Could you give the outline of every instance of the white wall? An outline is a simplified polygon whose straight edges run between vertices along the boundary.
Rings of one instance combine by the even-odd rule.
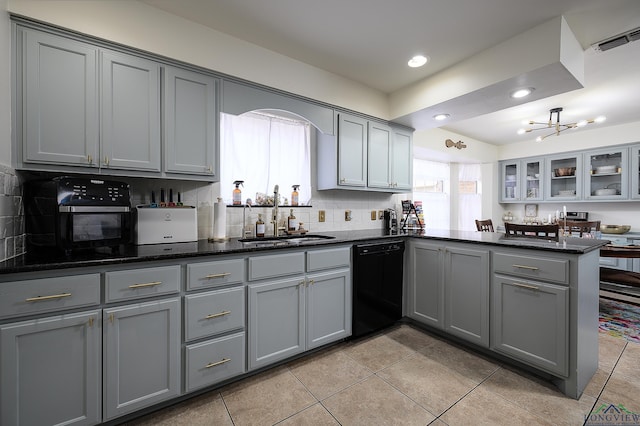
[[[8,8],[10,12],[161,55],[322,101],[385,119],[389,119],[388,98],[382,93],[358,83],[211,29],[136,1],[120,1],[98,0],[87,1],[8,0]]]

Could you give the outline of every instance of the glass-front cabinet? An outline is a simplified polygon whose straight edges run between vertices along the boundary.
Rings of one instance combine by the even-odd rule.
[[[631,156],[630,166],[631,186],[631,199],[640,199],[640,145],[633,145],[630,150]]]
[[[545,197],[548,200],[566,201],[577,200],[581,198],[582,190],[582,154],[563,154],[561,155],[546,157],[546,172],[550,182],[547,186]]]
[[[527,159],[501,162],[501,189],[500,202],[538,201],[542,201],[544,196],[544,186],[543,181],[544,171],[544,162],[542,158],[531,158]]]
[[[627,199],[629,190],[628,185],[629,180],[628,155],[629,150],[626,148],[612,148],[589,151],[584,154],[585,170],[585,185],[583,194],[584,200],[606,200]]]

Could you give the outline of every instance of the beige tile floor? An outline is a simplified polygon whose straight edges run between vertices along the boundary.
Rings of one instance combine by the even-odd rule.
[[[136,420],[128,423],[135,426],[151,425],[383,425],[582,425],[590,412],[603,404],[621,404],[630,411],[640,413],[640,344],[627,342],[623,339],[600,334],[600,358],[598,371],[579,400],[568,399],[549,383],[522,371],[499,363],[407,325],[402,325],[359,341],[343,343]]]

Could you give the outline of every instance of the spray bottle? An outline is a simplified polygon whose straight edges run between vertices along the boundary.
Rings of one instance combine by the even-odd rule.
[[[291,196],[291,205],[296,206],[299,204],[299,195],[298,188],[301,186],[299,185],[294,185],[292,186],[293,190]]]
[[[231,203],[234,205],[242,205],[242,194],[240,189],[239,186],[243,185],[244,181],[240,180],[236,180],[235,182],[234,180],[235,187],[232,198],[233,202]]]

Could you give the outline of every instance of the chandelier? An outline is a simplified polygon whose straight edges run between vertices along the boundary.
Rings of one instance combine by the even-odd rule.
[[[534,126],[540,126],[526,129],[521,129],[516,133],[522,134],[540,130],[551,130],[551,132],[543,136],[538,136],[535,141],[539,142],[546,138],[555,134],[559,136],[561,132],[570,129],[586,126],[587,124],[600,123],[606,120],[606,117],[600,116],[594,119],[584,120],[571,123],[560,123],[560,113],[564,109],[560,107],[549,109],[549,113],[550,113],[548,122],[543,122],[529,121],[527,125]],[[553,115],[557,116],[554,124],[553,120]]]

